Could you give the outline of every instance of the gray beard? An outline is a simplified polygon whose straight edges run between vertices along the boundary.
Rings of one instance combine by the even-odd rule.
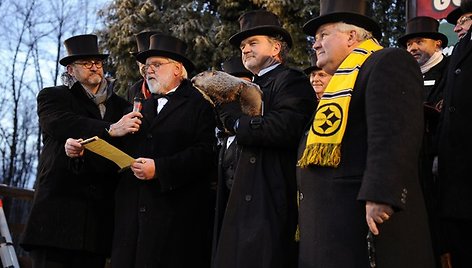
[[[156,94],[162,94],[162,92],[161,92],[163,87],[162,83],[161,83],[155,79],[151,79],[153,80],[146,80],[146,82],[151,93]]]

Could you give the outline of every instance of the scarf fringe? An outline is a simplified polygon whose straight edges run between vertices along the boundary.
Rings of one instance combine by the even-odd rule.
[[[341,156],[341,144],[330,144],[314,143],[316,144],[311,144],[306,147],[301,158],[296,165],[302,168],[306,168],[308,165],[313,164],[321,166],[332,167],[336,167],[339,165]]]

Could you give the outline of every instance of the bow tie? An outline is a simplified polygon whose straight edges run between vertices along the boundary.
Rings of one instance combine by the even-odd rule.
[[[154,99],[158,99],[163,98],[170,99],[170,97],[176,92],[172,92],[165,94],[153,93],[152,95]]]

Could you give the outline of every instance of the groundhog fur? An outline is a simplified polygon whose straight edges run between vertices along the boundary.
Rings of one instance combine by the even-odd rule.
[[[262,92],[258,85],[236,77],[221,71],[205,71],[198,74],[191,79],[192,83],[213,106],[224,103],[230,102],[235,100],[240,102],[242,112],[251,116],[257,116],[262,114]]]

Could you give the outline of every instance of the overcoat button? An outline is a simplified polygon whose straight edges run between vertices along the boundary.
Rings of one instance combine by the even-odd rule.
[[[253,164],[256,162],[256,157],[250,157],[249,161],[252,165]]]
[[[251,201],[252,197],[251,195],[247,195],[246,194],[245,199],[247,202]]]
[[[401,198],[400,202],[401,201],[404,205],[406,203],[406,199],[405,198]]]
[[[450,107],[449,108],[449,112],[453,113],[457,110],[456,109],[454,106],[452,106]]]
[[[147,207],[143,206],[139,208],[139,212],[141,213],[145,213],[146,212],[146,208]]]
[[[152,139],[153,135],[151,134],[147,134],[146,138],[148,139]]]
[[[461,69],[459,68],[457,69],[453,72],[457,75],[461,73]]]

